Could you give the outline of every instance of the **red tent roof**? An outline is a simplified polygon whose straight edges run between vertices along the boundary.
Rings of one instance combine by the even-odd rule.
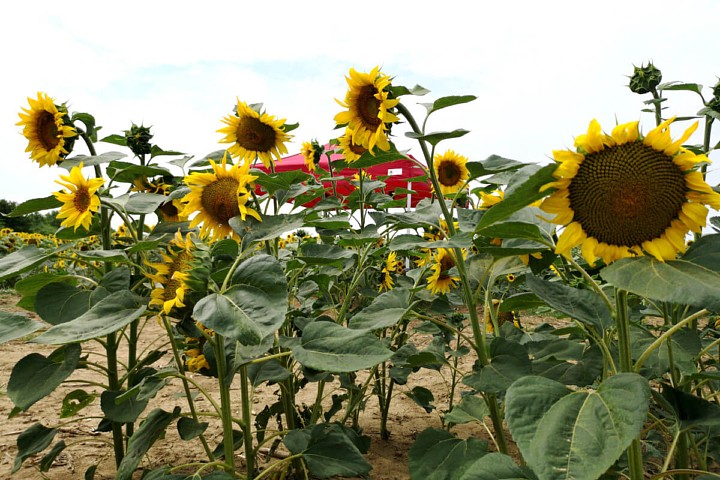
[[[424,175],[426,171],[411,160],[404,158],[399,159],[362,169],[374,179],[383,177],[386,185],[383,191],[395,199],[402,199],[407,197],[405,191],[395,191],[399,189],[411,190],[415,192],[410,195],[410,204],[413,208],[420,200],[431,196],[431,186],[428,180],[414,180],[410,183],[409,179],[415,179]],[[277,173],[295,170],[300,170],[306,173],[310,173],[307,168],[302,154],[298,153],[287,157],[283,157],[281,161],[275,163],[274,169]],[[348,196],[356,187],[349,182],[359,170],[352,168],[345,168],[339,172],[333,171],[333,178],[344,177],[336,181],[337,195]],[[325,171],[329,171],[327,155],[322,155],[318,166]],[[332,195],[332,183],[327,180],[322,182],[328,194]],[[343,159],[343,155],[335,153],[330,156],[332,162]],[[269,169],[260,164],[253,167],[268,173]],[[312,206],[320,199],[307,203],[305,206]],[[325,150],[332,150],[333,146],[325,145]],[[315,176],[318,180],[321,176],[315,171]]]

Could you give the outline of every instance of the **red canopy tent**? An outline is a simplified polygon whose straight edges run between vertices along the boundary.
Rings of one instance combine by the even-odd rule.
[[[412,161],[405,158],[400,158],[378,165],[362,169],[374,179],[387,177],[384,181],[386,185],[383,191],[395,199],[401,199],[409,197],[405,190],[416,192],[409,195],[410,200],[405,204],[414,208],[420,200],[431,196],[431,186],[428,180],[417,179],[425,174],[424,170]],[[350,183],[358,169],[346,168],[340,171],[333,170],[333,178],[343,178],[335,181],[338,194],[344,197],[350,194],[356,187]],[[298,153],[287,157],[283,157],[281,161],[275,163],[275,172],[285,172],[295,170],[300,170],[306,173],[310,173],[307,168],[302,154]],[[325,171],[329,171],[327,155],[322,155],[318,166]],[[324,179],[323,184],[327,192],[332,195],[332,183]],[[332,162],[343,159],[343,154],[333,153],[330,157]],[[261,164],[253,166],[266,173],[270,173],[268,168]],[[315,200],[303,206],[312,206],[319,200]],[[325,145],[325,150],[332,150],[333,146]],[[319,180],[320,176],[316,171],[313,175]]]

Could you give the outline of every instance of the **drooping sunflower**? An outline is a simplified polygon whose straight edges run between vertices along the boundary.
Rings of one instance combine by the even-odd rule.
[[[573,247],[580,246],[583,257],[592,265],[599,256],[606,264],[621,258],[642,255],[646,252],[661,261],[672,259],[686,248],[686,236],[688,232],[699,232],[706,225],[707,205],[720,210],[720,195],[713,191],[696,168],[701,162],[710,162],[705,155],[698,155],[681,146],[695,131],[697,123],[688,128],[679,139],[673,140],[669,134],[673,118],[663,122],[643,137],[639,132],[638,121],[617,125],[610,135],[604,134],[596,119],[590,123],[587,133],[576,137],[575,144],[577,151],[563,150],[553,152],[554,158],[559,164],[553,175],[557,180],[542,187],[557,189],[540,205],[544,211],[555,215],[553,222],[564,226],[556,247],[556,253],[569,256]]]
[[[431,267],[432,274],[428,278],[427,288],[433,293],[447,293],[451,288],[455,288],[460,280],[460,277],[451,274],[450,270],[455,267],[456,263],[452,252],[448,249],[440,248],[433,254],[433,259],[434,263]]]
[[[301,150],[305,165],[309,172],[314,172],[318,163],[323,152],[321,147],[316,140],[308,142],[303,142]]]
[[[342,136],[338,138],[338,145],[347,163],[349,164],[359,159],[368,149],[353,141],[354,130],[347,128]]]
[[[389,129],[388,125],[400,120],[391,110],[399,103],[398,99],[388,98],[391,78],[387,75],[379,71],[379,67],[377,66],[368,73],[357,72],[355,69],[351,68],[346,79],[349,87],[344,101],[336,100],[339,105],[347,109],[335,115],[335,122],[339,125],[347,125],[351,133],[353,142],[372,152],[375,146],[384,151],[390,150],[387,133]]]
[[[458,154],[451,150],[449,150],[443,154],[437,154],[434,158],[433,166],[441,191],[442,195],[457,193],[469,178],[469,172],[466,166],[468,158]]]
[[[258,156],[268,169],[272,163],[281,159],[281,155],[288,153],[285,143],[293,137],[284,131],[285,119],[277,119],[273,116],[266,113],[259,113],[246,103],[237,100],[236,115],[229,115],[221,121],[227,125],[217,131],[226,135],[219,143],[233,143],[228,149],[230,154],[238,158],[238,162],[252,163]]]
[[[155,287],[151,292],[151,299],[148,306],[158,305],[165,314],[169,314],[173,308],[181,308],[185,306],[185,295],[189,289],[186,282],[190,278],[189,271],[194,257],[193,250],[195,246],[190,232],[184,238],[178,230],[168,245],[166,254],[162,254],[162,263],[145,263],[157,271],[153,274],[145,273],[146,277],[154,282]]]
[[[72,168],[69,175],[61,175],[61,180],[54,181],[64,187],[69,191],[62,190],[53,194],[57,200],[63,203],[57,216],[58,219],[64,219],[61,224],[62,227],[74,227],[74,230],[81,226],[89,230],[92,220],[92,216],[100,209],[100,198],[96,193],[105,181],[101,178],[85,179],[82,174],[82,170],[83,164],[81,163],[77,166]]]
[[[19,113],[21,120],[16,125],[23,126],[23,135],[29,141],[26,151],[31,153],[31,158],[42,166],[51,166],[62,160],[71,151],[77,132],[69,121],[67,109],[64,104],[59,106],[55,105],[53,99],[44,93],[38,92],[37,99],[28,98],[30,109],[22,108],[23,112]]]
[[[189,219],[194,214],[189,227],[193,228],[201,224],[200,236],[204,238],[209,237],[213,241],[229,236],[238,239],[237,235],[229,225],[229,220],[238,215],[245,221],[247,214],[261,221],[260,215],[247,205],[251,197],[250,189],[257,176],[249,174],[250,162],[233,165],[228,169],[226,164],[227,152],[223,157],[221,165],[217,165],[214,161],[210,160],[213,169],[213,173],[206,173],[194,172],[184,178],[184,182],[191,190],[181,201],[187,202],[181,215]]]

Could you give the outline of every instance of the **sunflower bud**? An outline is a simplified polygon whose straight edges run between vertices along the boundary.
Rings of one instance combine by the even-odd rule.
[[[150,127],[138,126],[133,124],[130,130],[125,132],[125,136],[127,145],[135,155],[143,155],[151,153],[152,146],[149,142],[153,136],[150,132]]]
[[[629,87],[633,93],[644,94],[652,92],[660,83],[662,79],[662,73],[651,62],[646,66],[638,67],[634,66],[634,71],[630,79]]]

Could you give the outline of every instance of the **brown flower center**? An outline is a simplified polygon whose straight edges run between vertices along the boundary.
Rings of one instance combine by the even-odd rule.
[[[251,117],[241,117],[236,130],[237,144],[249,151],[264,152],[268,152],[276,145],[276,133],[273,127],[264,123],[257,118]]]
[[[454,186],[458,184],[462,176],[462,172],[459,165],[453,161],[443,160],[438,166],[438,181],[444,186]]]
[[[230,219],[240,214],[237,197],[239,184],[237,180],[233,178],[221,178],[204,187],[201,198],[201,203],[205,211],[220,225],[226,225]]]
[[[379,117],[379,108],[381,103],[375,96],[378,90],[372,85],[365,85],[360,91],[357,101],[358,114],[366,128],[374,130],[381,124],[381,120]]]
[[[355,154],[359,156],[366,152],[368,150],[360,145],[354,143],[354,142],[350,141],[349,149]]]
[[[79,187],[76,191],[73,197],[73,204],[75,208],[78,212],[84,213],[89,209],[91,202],[91,197],[87,189],[83,187]]]
[[[176,296],[177,289],[182,286],[182,282],[177,279],[170,278],[164,288],[163,296],[163,300],[166,301],[175,299],[177,295]]]
[[[37,117],[37,134],[38,140],[42,145],[45,150],[50,151],[56,148],[60,141],[58,134],[58,129],[55,121],[55,117],[51,112],[44,111]]]
[[[646,145],[641,140],[630,143],[609,147],[586,156],[568,189],[570,206],[574,213],[574,220],[580,223],[587,235],[607,244],[631,247],[659,237],[679,215],[688,190],[682,171],[673,161],[671,157]]]
[[[444,280],[450,278],[449,270],[455,266],[454,262],[451,256],[446,254],[440,258],[440,272],[438,276],[438,280]]]

